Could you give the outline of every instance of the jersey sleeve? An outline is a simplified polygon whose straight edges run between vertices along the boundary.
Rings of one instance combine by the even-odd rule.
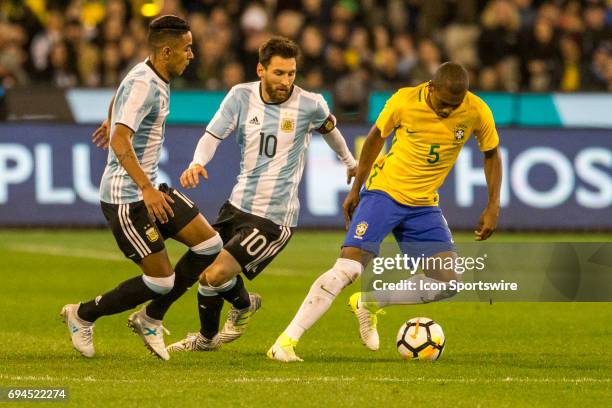
[[[401,100],[400,91],[398,91],[387,100],[375,123],[377,128],[379,129],[383,138],[388,137],[394,129],[400,125],[399,115],[399,111],[402,106],[400,102]]]
[[[311,120],[312,124],[312,128],[317,129],[323,129],[327,132],[331,131],[335,125],[335,122],[331,118],[330,111],[327,103],[321,94],[317,94],[317,103]]]
[[[495,125],[493,115],[490,109],[482,100],[478,108],[480,123],[479,127],[475,128],[474,132],[481,152],[485,152],[493,149],[499,145],[499,137]]]
[[[206,132],[218,139],[223,140],[236,128],[237,124],[239,108],[239,102],[235,88],[232,88],[224,98],[219,108],[206,128]]]
[[[128,127],[133,131],[136,132],[143,120],[150,112],[153,106],[151,98],[148,97],[151,90],[151,84],[141,79],[133,79],[120,86],[117,92],[113,108],[113,115],[112,125],[120,123]]]

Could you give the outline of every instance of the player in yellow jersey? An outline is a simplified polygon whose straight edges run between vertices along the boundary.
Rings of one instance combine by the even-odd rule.
[[[343,205],[343,209],[348,231],[341,253],[334,266],[315,281],[293,320],[268,351],[267,357],[281,361],[302,361],[293,351],[300,337],[326,312],[342,289],[357,279],[374,256],[378,254],[380,243],[392,231],[402,251],[406,254],[411,244],[423,245],[418,251],[428,257],[441,258],[456,257],[451,233],[438,205],[439,198],[437,192],[454,164],[461,149],[471,134],[475,135],[480,149],[484,155],[484,169],[488,190],[488,203],[481,215],[475,233],[475,240],[486,240],[494,231],[498,220],[502,166],[498,146],[499,140],[491,111],[480,98],[468,91],[468,73],[458,63],[446,62],[439,67],[432,80],[419,86],[401,89],[389,99],[364,143],[354,183]],[[369,348],[376,351],[380,345],[376,328],[377,314],[384,306],[395,303],[391,297],[384,297],[368,302],[362,301],[360,292],[351,296],[349,303],[359,322],[361,340]],[[401,304],[427,303],[452,296],[455,292],[444,290],[404,292]],[[425,276],[417,279],[447,282],[458,277],[453,268],[424,269]],[[389,152],[375,163],[387,137],[396,131]]]

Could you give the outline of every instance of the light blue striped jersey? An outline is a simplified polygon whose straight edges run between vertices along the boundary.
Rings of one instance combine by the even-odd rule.
[[[321,95],[306,91],[295,85],[289,98],[281,104],[265,103],[261,97],[260,81],[251,83],[241,84],[232,88],[224,99],[219,109],[205,130],[218,139],[224,139],[234,130],[241,152],[240,172],[229,200],[236,207],[245,212],[266,218],[279,225],[292,227],[297,225],[299,211],[298,188],[305,164],[306,152],[311,140],[312,131],[321,127],[326,121],[330,113],[327,104]]]
[[[133,147],[140,165],[155,187],[162,145],[164,140],[165,121],[169,113],[169,84],[158,75],[154,70],[151,63],[147,60],[136,65],[126,76],[118,87],[111,113],[110,126],[111,136],[118,123],[125,125],[134,131],[132,142]],[[136,184],[119,163],[113,150],[109,148],[107,162],[100,186],[100,200],[112,204],[125,204],[142,200],[142,193]]]

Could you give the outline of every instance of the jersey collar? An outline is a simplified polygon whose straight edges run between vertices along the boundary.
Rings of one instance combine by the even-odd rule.
[[[145,61],[145,64],[161,79],[164,83],[169,84],[169,83],[170,82],[165,79],[163,77],[155,68],[153,64],[148,57]]]
[[[427,108],[433,112],[433,110],[429,106],[426,101],[429,94],[429,87],[428,83],[425,83],[421,88],[419,91],[419,102],[424,103]]]

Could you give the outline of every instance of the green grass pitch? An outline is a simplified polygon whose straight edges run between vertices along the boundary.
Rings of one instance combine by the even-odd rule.
[[[359,343],[356,322],[345,305],[356,285],[342,293],[326,316],[304,336],[297,350],[305,363],[286,365],[265,359],[266,350],[291,319],[315,277],[333,264],[342,238],[341,232],[297,232],[287,248],[258,279],[248,284],[249,289],[263,294],[263,306],[244,337],[217,352],[174,355],[165,363],[148,355],[140,340],[125,327],[128,313],[99,319],[95,332],[96,357],[84,360],[71,347],[67,330],[58,316],[62,304],[89,299],[139,271],[120,255],[109,231],[26,231],[0,230],[0,348],[0,387],[68,387],[70,406],[141,407],[172,406],[182,407],[327,406],[365,407],[380,406],[550,407],[608,405],[612,399],[612,304],[604,303],[445,303],[387,308],[387,314],[380,318],[381,350],[373,353]],[[394,346],[396,331],[405,319],[425,315],[441,323],[448,341],[442,358],[434,363],[401,361]],[[198,326],[193,288],[171,309],[164,323],[172,331],[166,342],[176,341]],[[612,241],[612,235],[533,235],[497,234],[494,240]],[[176,261],[182,252],[180,245],[169,243],[171,258]],[[457,233],[458,240],[469,240],[471,236]]]

